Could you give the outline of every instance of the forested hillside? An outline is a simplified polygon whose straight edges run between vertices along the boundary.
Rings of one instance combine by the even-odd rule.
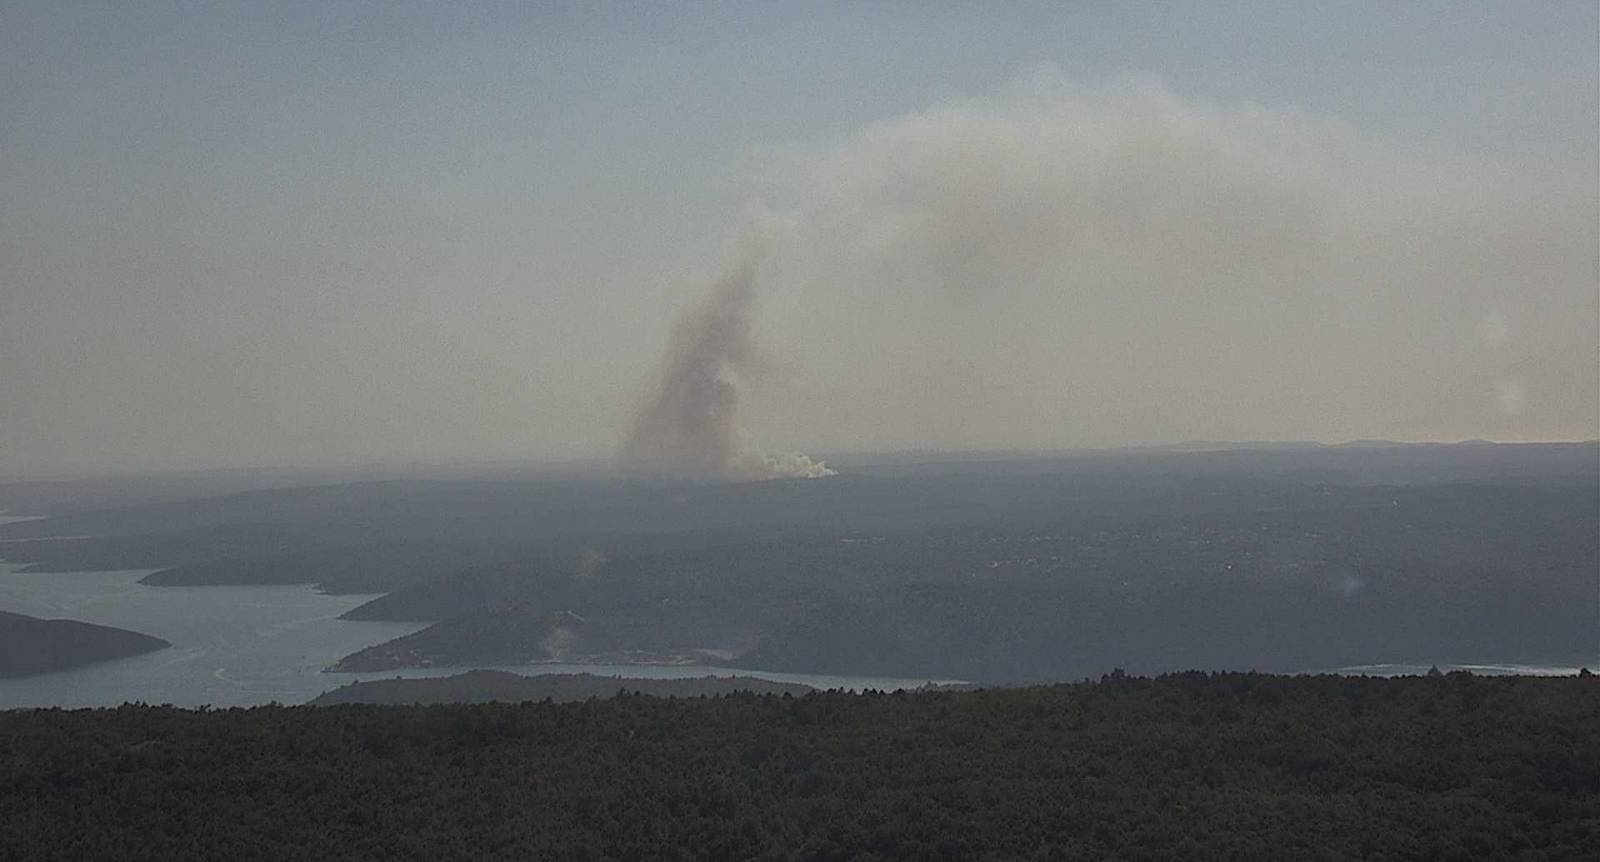
[[[0,610],[0,678],[58,671],[103,661],[151,652],[172,646],[166,640],[123,629],[66,619],[42,619]]]
[[[1594,678],[1477,678],[1465,675],[1397,679],[1181,674],[1153,680],[1112,676],[1098,683],[970,692],[661,699],[636,695],[577,703],[416,707],[304,707],[195,712],[159,707],[0,713],[0,855],[20,859],[943,859],[1579,859],[1600,845],[1600,687]]]
[[[312,700],[311,705],[368,704],[392,705],[544,701],[559,703],[617,696],[621,694],[641,694],[660,697],[689,697],[738,693],[805,695],[813,690],[810,686],[745,676],[662,679],[630,678],[589,674],[542,674],[530,676],[491,670],[475,670],[447,677],[364,681],[352,683],[325,693]]]

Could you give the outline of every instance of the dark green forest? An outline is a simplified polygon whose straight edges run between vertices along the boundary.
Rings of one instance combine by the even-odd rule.
[[[1579,859],[1600,848],[1600,687],[1595,678],[1474,677],[1466,674],[1395,679],[1187,673],[1148,679],[1112,674],[1097,682],[1026,688],[886,694],[738,695],[683,699],[631,695],[579,702],[397,707],[267,707],[213,712],[133,705],[109,710],[0,712],[0,855],[13,859],[1149,859]]]

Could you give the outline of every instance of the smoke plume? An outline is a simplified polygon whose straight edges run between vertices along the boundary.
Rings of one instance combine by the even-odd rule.
[[[782,153],[760,197],[784,219],[769,236],[762,267],[763,361],[783,372],[782,386],[751,387],[744,406],[759,421],[841,449],[1052,447],[1186,439],[1323,438],[1452,439],[1467,427],[1510,440],[1592,435],[1600,377],[1594,364],[1600,252],[1594,158],[1542,165],[1521,156],[1398,141],[1306,112],[1191,101],[1148,79],[1086,87],[1045,69],[992,95],[950,99],[869,125],[834,145]]]
[[[632,465],[667,475],[751,480],[781,478],[819,478],[835,474],[823,463],[796,452],[772,457],[747,444],[737,421],[740,375],[747,376],[753,362],[752,311],[763,244],[753,232],[748,234],[729,267],[698,305],[690,309],[675,325],[661,367],[661,376],[655,393],[638,416],[623,453]]]
[[[654,400],[640,415],[627,453],[639,462],[676,473],[754,478],[825,473],[805,456],[767,458],[741,440],[736,405],[758,422],[844,450],[1038,448],[1197,439],[1448,439],[1466,436],[1555,439],[1592,436],[1600,378],[1594,364],[1600,256],[1594,156],[1546,164],[1521,156],[1394,140],[1303,111],[1191,101],[1148,79],[1086,87],[1045,69],[991,95],[951,99],[867,126],[827,147],[776,153],[756,197],[765,215],[708,297],[677,325]],[[762,347],[758,370],[751,342],[759,267]]]

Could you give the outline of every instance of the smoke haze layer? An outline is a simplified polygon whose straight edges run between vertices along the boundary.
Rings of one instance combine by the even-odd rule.
[[[732,429],[703,459],[725,473],[757,446],[769,452],[1073,448],[1204,439],[1570,440],[1600,438],[1600,98],[1595,3],[1518,5],[1307,4],[1270,16],[1246,5],[1130,16],[1120,4],[1018,4],[954,13],[943,4],[814,7],[799,15],[765,4],[663,4],[658,16],[619,15],[602,4],[502,4],[468,15],[423,8],[369,15],[350,4],[294,4],[295,14],[255,15],[247,4],[109,4],[92,16],[60,3],[7,4],[0,56],[11,60],[1,100],[0,158],[0,475],[27,476],[196,468],[618,459],[656,394],[673,322],[720,280],[718,249],[752,199],[783,217],[759,257],[759,287],[746,324],[760,355],[715,372],[738,396]]]
[[[1160,82],[1141,80],[1087,88],[1047,69],[990,96],[948,100],[867,126],[835,146],[793,156],[773,175],[765,200],[785,217],[763,263],[762,341],[783,385],[752,388],[746,398],[752,427],[780,429],[829,449],[1097,445],[1201,439],[1322,439],[1588,438],[1597,432],[1600,253],[1595,161],[1544,163],[1513,153],[1487,153],[1376,137],[1331,117],[1254,105],[1222,106],[1178,96]]]

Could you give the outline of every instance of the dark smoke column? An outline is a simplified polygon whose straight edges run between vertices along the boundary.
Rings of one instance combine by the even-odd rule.
[[[767,457],[744,444],[736,418],[739,393],[733,379],[751,363],[754,351],[750,327],[760,253],[757,242],[747,241],[734,263],[700,303],[675,323],[661,367],[661,376],[654,395],[637,417],[623,454],[632,467],[679,477],[732,479],[815,478],[834,474],[823,464],[797,453],[777,458]]]

